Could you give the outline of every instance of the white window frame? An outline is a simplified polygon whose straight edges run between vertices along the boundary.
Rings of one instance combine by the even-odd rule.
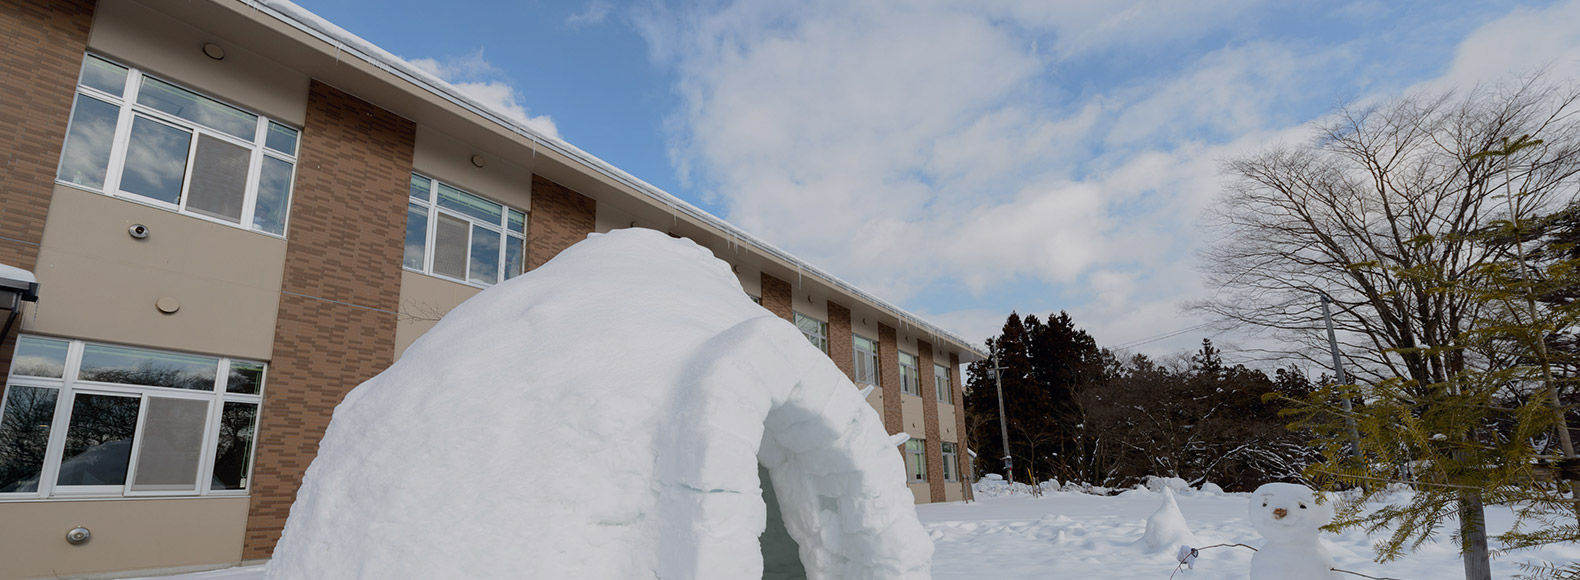
[[[926,483],[928,480],[925,439],[912,438],[905,443],[907,483]],[[912,460],[916,461],[920,473],[912,469]],[[915,449],[911,448],[914,442]],[[915,477],[920,474],[919,478]]]
[[[257,394],[232,393],[226,392],[232,358],[205,354],[218,360],[214,392],[78,380],[83,354],[88,342],[64,338],[36,336],[41,339],[68,341],[68,349],[61,379],[10,374],[4,394],[0,399],[0,413],[4,412],[16,386],[47,388],[56,390],[56,402],[37,490],[30,492],[0,492],[0,501],[85,498],[200,497],[245,497],[249,495],[255,471],[258,430],[264,389],[268,379],[269,365],[263,362],[263,373]],[[58,481],[71,414],[78,394],[118,396],[139,399],[139,412],[124,484],[119,486],[83,486],[59,485]],[[143,436],[151,397],[205,401],[209,403],[197,470],[196,490],[154,491],[133,491],[139,457],[137,442]],[[247,483],[239,490],[212,490],[212,480],[224,406],[228,402],[253,404],[255,408],[253,435],[248,452]],[[145,350],[160,350],[133,346]],[[121,346],[94,342],[108,346]]]
[[[855,374],[855,382],[859,384],[866,384],[877,385],[881,379],[878,348],[879,342],[853,333],[852,337],[853,353],[853,370]],[[862,362],[865,362],[870,376],[861,376]],[[873,346],[870,352],[860,346],[864,340]]]
[[[943,474],[945,482],[957,482],[959,479],[958,448],[958,444],[954,442],[941,442],[941,450]]]
[[[88,57],[97,58],[127,69],[127,79],[121,97],[82,84],[79,70],[79,82],[73,95],[73,109],[67,127],[76,120],[76,99],[79,94],[116,106],[119,111],[102,189],[61,179],[57,174],[56,183],[178,213],[187,216],[284,240],[289,231],[291,214],[290,207],[295,195],[294,187],[302,138],[301,128],[216,97],[105,56],[89,52]],[[172,203],[120,190],[133,122],[138,117],[186,131],[191,134],[179,201]],[[249,150],[250,155],[240,222],[236,223],[187,209],[199,136],[214,138]],[[136,103],[145,76],[155,79],[257,116],[258,120],[251,143],[221,131]],[[291,170],[284,217],[280,235],[254,227],[258,191],[265,156],[291,164]],[[270,122],[297,131],[296,150],[288,154],[266,147]],[[67,144],[63,142],[61,156],[63,163]],[[84,57],[83,67],[88,66],[88,58]]]
[[[480,226],[487,230],[502,234],[499,256],[496,264],[498,276],[495,285],[526,272],[526,232],[530,212],[498,201],[420,172],[413,172],[412,175],[429,180],[428,196],[424,201],[408,195],[408,207],[415,204],[427,211],[423,264],[421,269],[405,266],[404,251],[402,257],[402,267],[406,270],[480,288],[486,288],[493,285],[470,280],[470,256],[473,232],[472,225]],[[433,271],[438,218],[440,214],[468,223],[466,248],[467,252],[465,280]],[[439,205],[437,196],[441,182],[445,186],[501,205],[501,222],[492,224]],[[506,274],[508,250],[508,243],[520,243],[522,248],[523,272],[510,276]],[[521,212],[523,224],[521,233],[508,228],[511,211]]]
[[[953,405],[953,386],[949,368],[944,365],[934,364],[934,372],[935,394],[939,403],[948,404]]]
[[[901,393],[907,395],[920,396],[919,373],[919,360],[917,356],[902,352],[898,352],[898,361],[900,372]],[[910,364],[906,364],[908,356],[911,360]]]
[[[793,321],[796,326],[802,333],[812,344],[820,349],[823,353],[828,354],[829,350],[828,331],[828,323],[806,315],[799,312],[793,312]],[[819,331],[810,333],[803,325],[803,321],[815,323]]]

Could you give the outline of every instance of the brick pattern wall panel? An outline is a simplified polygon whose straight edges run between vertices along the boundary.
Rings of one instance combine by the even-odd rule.
[[[938,404],[933,376],[934,368],[934,360],[932,344],[918,339],[918,369],[923,405],[924,430],[926,441],[925,448],[930,498],[934,502],[945,501],[945,481],[943,477],[942,444]]]
[[[95,5],[94,0],[0,0],[0,264],[34,270],[74,96],[77,78],[86,49]],[[10,336],[0,337],[0,378],[8,372],[17,328]]]
[[[892,433],[904,432],[904,427],[897,340],[897,333],[895,328],[879,323],[879,375],[880,388],[883,394],[883,421],[887,432]],[[899,450],[904,457],[904,449],[902,445]]]
[[[833,302],[827,302],[829,354],[836,366],[845,373],[847,377],[854,381],[854,356],[850,310]]]
[[[285,291],[353,304],[391,310],[398,307],[408,193],[416,126],[410,121],[383,110],[332,87],[315,81],[310,89],[306,126],[302,132],[299,162],[289,218],[288,243],[283,285]]]
[[[534,174],[532,184],[532,199],[527,236],[527,269],[534,269],[546,262],[568,247],[585,239],[588,234],[595,231],[596,205],[595,200]]]
[[[793,298],[790,283],[763,272],[760,279],[761,291],[761,304],[764,308],[788,321],[793,321],[792,302]]]
[[[349,390],[388,367],[392,360],[396,319],[393,313],[347,306],[312,298],[282,295],[276,337],[289,336],[295,340],[276,340],[263,408],[253,478],[253,488],[243,558],[252,559],[269,557],[280,535],[304,473],[314,457],[334,409]]]
[[[973,495],[970,483],[975,474],[965,470],[969,462],[967,431],[966,408],[963,401],[963,386],[959,369],[960,362],[958,354],[952,352],[949,356],[949,371],[953,394],[954,414],[956,423],[957,445],[957,462],[961,470],[960,477],[966,500],[973,500]]]
[[[244,559],[268,557],[278,539],[305,470],[312,460],[335,407],[349,390],[388,367],[393,360],[401,271],[407,190],[415,138],[415,124],[316,80],[311,86],[290,215],[285,270],[270,369],[260,421]]]

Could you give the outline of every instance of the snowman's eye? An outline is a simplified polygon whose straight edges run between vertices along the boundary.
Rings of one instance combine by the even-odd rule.
[[[1307,506],[1303,504],[1301,504],[1299,505],[1300,509],[1307,509]]]
[[[1267,507],[1268,504],[1264,501],[1262,504],[1262,507]]]

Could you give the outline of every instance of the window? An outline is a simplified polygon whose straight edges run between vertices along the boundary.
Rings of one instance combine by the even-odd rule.
[[[853,335],[854,354],[855,382],[859,384],[878,384],[878,354],[877,342],[857,335]]]
[[[918,367],[919,363],[917,357],[903,352],[899,352],[899,360],[901,389],[902,393],[912,395],[920,395],[919,378]]]
[[[177,212],[279,236],[285,233],[299,137],[298,130],[89,53],[84,60],[56,180]]]
[[[905,443],[905,453],[908,476],[908,481],[914,483],[927,481],[925,448],[925,444],[923,440],[912,438]]]
[[[475,285],[488,286],[515,277],[524,271],[526,217],[525,213],[418,174],[412,174],[403,264],[405,268]]]
[[[953,398],[950,374],[948,367],[941,365],[935,365],[934,369],[935,389],[937,399],[940,403],[953,404]]]
[[[956,448],[956,443],[948,442],[942,442],[942,465],[944,480],[948,482],[954,482],[958,481],[958,458]]]
[[[0,409],[0,499],[85,496],[147,496],[244,494],[248,487],[265,366],[262,362],[21,335]]]
[[[794,323],[809,340],[813,344],[826,354],[828,351],[827,328],[827,323],[811,318],[797,312],[793,314]]]

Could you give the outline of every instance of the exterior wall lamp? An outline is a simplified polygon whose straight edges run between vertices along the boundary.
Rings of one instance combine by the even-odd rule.
[[[8,337],[12,326],[20,313],[22,302],[37,302],[39,285],[35,277],[31,272],[10,266],[0,264],[0,307],[8,311],[3,329],[0,333],[0,342]]]

